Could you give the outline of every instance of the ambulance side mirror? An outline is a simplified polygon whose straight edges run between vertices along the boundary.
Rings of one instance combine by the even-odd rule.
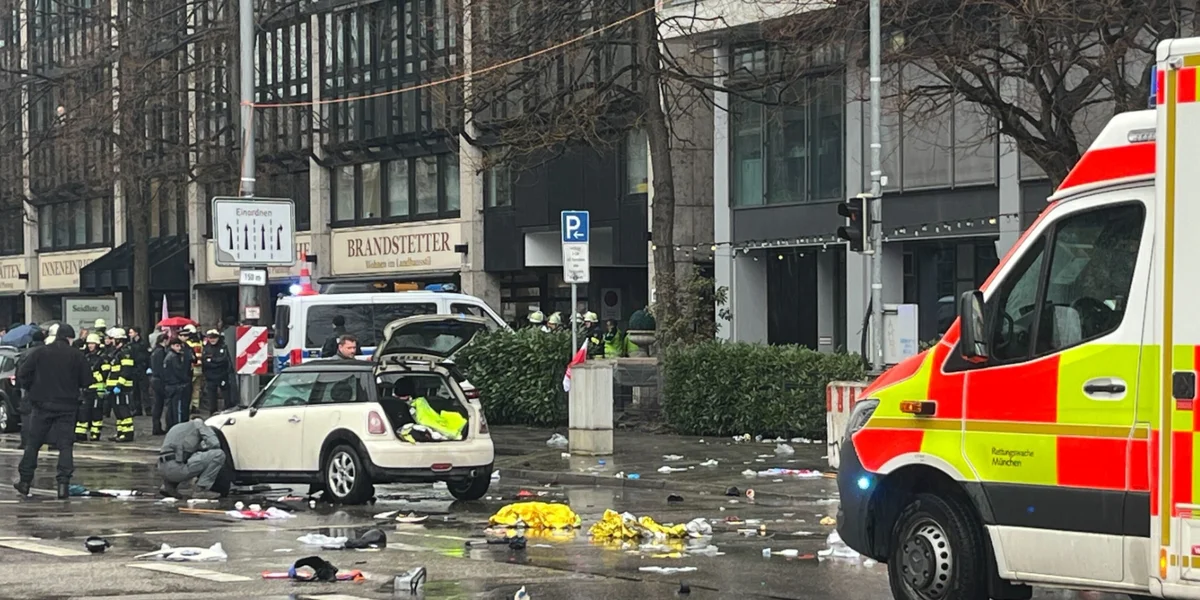
[[[960,326],[960,351],[963,358],[972,363],[982,363],[987,361],[990,355],[986,335],[986,320],[984,314],[984,305],[982,292],[978,290],[964,292],[960,298],[958,314]]]

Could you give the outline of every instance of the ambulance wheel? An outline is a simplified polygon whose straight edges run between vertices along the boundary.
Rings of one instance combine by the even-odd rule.
[[[914,496],[898,517],[893,528],[888,566],[889,583],[896,600],[984,600],[988,599],[986,551],[981,529],[965,507],[953,500],[930,494],[922,493]]]

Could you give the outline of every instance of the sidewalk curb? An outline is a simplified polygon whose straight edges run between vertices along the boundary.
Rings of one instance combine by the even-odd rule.
[[[706,493],[713,496],[723,496],[725,489],[699,484],[675,483],[659,479],[632,479],[575,473],[544,471],[516,468],[505,468],[501,465],[498,469],[504,478],[533,483],[540,485],[571,485],[646,490],[669,490],[696,493]],[[796,502],[828,501],[830,497],[807,494],[792,495],[764,491],[756,493],[756,499],[782,500]]]

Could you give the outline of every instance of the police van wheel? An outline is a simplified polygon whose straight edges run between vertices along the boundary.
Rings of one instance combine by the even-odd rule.
[[[893,596],[898,600],[984,600],[988,598],[987,585],[986,546],[982,538],[982,533],[967,509],[956,502],[936,495],[922,493],[914,496],[898,517],[893,529],[888,574]]]

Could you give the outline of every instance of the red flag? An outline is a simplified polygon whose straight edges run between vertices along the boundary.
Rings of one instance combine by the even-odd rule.
[[[571,385],[571,367],[583,363],[587,357],[588,340],[585,338],[584,342],[577,352],[576,352],[567,366],[563,381],[563,390],[569,393]]]

